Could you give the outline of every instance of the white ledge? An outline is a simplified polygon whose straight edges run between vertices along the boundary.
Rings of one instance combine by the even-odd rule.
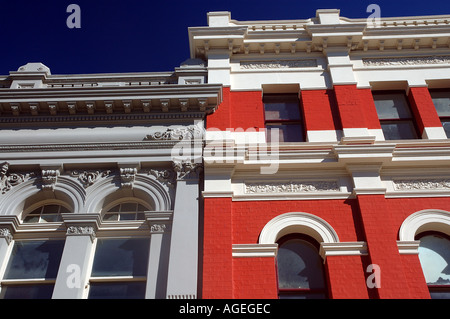
[[[232,256],[235,257],[276,257],[278,248],[278,244],[233,244],[232,249]]]

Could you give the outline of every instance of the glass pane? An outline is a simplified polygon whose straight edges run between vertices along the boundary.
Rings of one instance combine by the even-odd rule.
[[[25,217],[23,221],[25,223],[38,223],[40,218],[39,216],[33,215],[31,216],[29,215]]]
[[[132,239],[97,239],[97,245],[92,272],[92,276],[146,276],[149,250],[149,238],[134,238]]]
[[[118,219],[119,214],[117,213],[108,213],[103,216],[103,221],[117,221]]]
[[[145,220],[145,213],[138,213],[136,219],[139,220]]]
[[[271,124],[266,126],[267,141],[270,142],[277,141],[277,136],[279,142],[304,142],[303,134],[303,130],[302,125],[298,124],[274,125]]]
[[[431,291],[430,294],[431,299],[450,299],[450,291],[437,291],[435,292]]]
[[[299,120],[301,117],[299,105],[299,101],[296,95],[288,94],[284,95],[270,95],[264,97],[265,119],[268,120]]]
[[[387,94],[375,94],[373,95],[379,119],[405,119],[412,118],[406,98],[404,94],[400,93],[393,94],[393,93]]]
[[[121,212],[136,212],[137,207],[137,203],[122,203],[121,206]]]
[[[297,288],[320,289],[324,288],[325,284],[323,276],[323,262],[319,255],[317,250],[311,244],[304,240],[298,239],[293,239],[286,242],[280,246],[277,256],[278,268],[279,288]]]
[[[58,214],[59,212],[60,205],[45,205],[43,209],[42,214]]]
[[[148,209],[142,205],[140,204],[139,203],[137,210],[139,212],[143,212],[148,211]]]
[[[61,221],[61,215],[59,214],[43,214],[41,217],[41,222],[56,222]]]
[[[90,283],[89,299],[143,299],[145,296],[146,282],[119,282],[117,283]]]
[[[70,213],[71,211],[63,206],[60,206],[60,214],[65,213]]]
[[[64,240],[49,240],[47,241],[19,241],[15,242],[7,267],[4,279],[19,279],[42,278],[56,278],[56,277],[64,246]]]
[[[117,205],[110,209],[109,210],[108,212],[120,212],[120,205],[121,204]]]
[[[52,284],[41,284],[39,285],[3,285],[2,288],[1,295],[3,299],[51,299],[53,293],[54,285]]]
[[[120,216],[120,220],[136,220],[136,213],[121,213]]]
[[[450,91],[434,91],[430,92],[433,102],[436,108],[437,112],[439,116],[450,116]]]
[[[440,236],[434,235],[428,235],[430,236],[425,236],[420,239],[419,253],[419,257],[426,281],[430,285],[450,285],[450,240]]]
[[[388,140],[413,139],[416,139],[417,137],[413,123],[410,121],[400,121],[384,122],[384,120],[381,124],[382,130],[384,134],[385,139]]]
[[[445,131],[447,138],[450,138],[450,120],[443,120],[441,121]]]

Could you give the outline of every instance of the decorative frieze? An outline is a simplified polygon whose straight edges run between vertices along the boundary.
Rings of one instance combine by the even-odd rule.
[[[298,60],[281,60],[259,61],[253,61],[249,62],[243,61],[240,62],[240,69],[277,69],[296,68],[313,67],[317,67],[317,59],[300,59]]]
[[[292,181],[288,182],[266,183],[246,183],[244,192],[247,194],[257,194],[280,193],[287,193],[320,192],[339,192],[340,190],[337,181],[315,181],[297,182]]]
[[[5,238],[5,239],[8,245],[13,239],[13,237],[9,228],[3,227],[5,228],[0,228],[0,238]]]
[[[111,174],[111,170],[99,171],[100,170],[80,171],[75,170],[71,172],[71,176],[73,177],[77,177],[78,179],[84,187],[85,188],[86,188],[92,185],[101,177],[106,177],[110,175]]]
[[[57,180],[58,176],[60,175],[60,171],[57,169],[42,169],[41,173],[42,185],[42,190],[49,190],[53,191],[55,187]]]
[[[441,178],[439,179],[432,179],[426,180],[422,179],[406,180],[394,180],[393,182],[395,191],[421,190],[450,190],[450,178]]]
[[[176,178],[176,174],[174,170],[168,169],[151,169],[147,172],[148,174],[149,175],[154,176],[156,180],[170,188],[173,188],[175,184]]]
[[[423,56],[421,57],[410,57],[388,58],[363,58],[362,61],[365,66],[389,66],[410,65],[418,65],[441,64],[446,64],[450,63],[450,56]]]
[[[125,168],[120,168],[121,188],[133,188],[133,186],[137,172],[137,168],[133,167],[123,167]]]
[[[16,186],[33,177],[35,177],[35,173],[32,173],[34,172],[24,174],[18,173],[12,173],[8,174],[9,167],[9,163],[7,162],[3,162],[5,163],[0,164],[0,190],[1,194],[5,194],[8,191],[13,187]]]
[[[95,231],[94,232],[94,227],[90,226],[68,226],[66,234],[69,235],[94,235]]]
[[[164,131],[160,131],[147,135],[143,140],[184,140],[201,139],[203,135],[202,129],[195,125],[187,127],[179,128],[168,128]]]
[[[153,233],[163,233],[169,231],[170,231],[170,225],[169,225],[165,223],[154,223],[150,225],[150,232]]]

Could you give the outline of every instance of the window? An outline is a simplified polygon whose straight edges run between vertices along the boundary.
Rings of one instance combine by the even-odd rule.
[[[300,108],[300,102],[297,94],[265,94],[263,100],[265,112],[265,123],[267,134],[267,139],[269,143],[276,135],[276,131],[272,137],[272,132],[276,129],[278,129],[279,139],[280,142],[301,142],[305,141],[303,119]]]
[[[136,202],[125,202],[114,206],[107,211],[103,216],[103,221],[113,221],[134,220],[145,220],[145,216],[144,212],[150,210],[142,205]]]
[[[289,235],[285,236],[278,241],[279,247],[277,257],[278,279],[279,299],[322,299],[327,297],[325,279],[323,265],[323,261],[319,254],[318,242],[309,237],[297,234],[299,235]]]
[[[116,298],[125,299],[141,299],[145,298],[146,281],[150,241],[149,238],[98,238],[91,275],[89,295],[89,299],[112,299]]]
[[[385,139],[389,140],[414,139],[418,138],[412,114],[404,92],[373,92],[373,96],[377,112],[384,135]]]
[[[1,285],[1,297],[5,299],[51,299],[55,282],[64,246],[64,240],[42,240],[34,241],[15,241]]]
[[[444,234],[438,233],[432,233],[428,232],[420,235],[419,258],[430,293],[432,299],[450,299],[450,238]]]
[[[61,216],[62,213],[70,213],[69,209],[61,205],[53,204],[47,204],[49,205],[44,205],[37,208],[30,212],[31,213],[26,214],[23,220],[24,223],[41,223],[54,222],[58,222],[62,221]]]
[[[437,112],[442,124],[448,138],[450,138],[450,90],[434,90],[430,91],[431,97],[435,106]]]

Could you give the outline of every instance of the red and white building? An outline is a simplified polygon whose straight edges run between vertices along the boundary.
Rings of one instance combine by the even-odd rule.
[[[317,10],[316,16],[305,20],[273,21],[235,21],[229,12],[212,12],[208,14],[208,26],[189,28],[191,57],[207,60],[208,83],[223,84],[223,100],[214,113],[206,118],[206,146],[204,150],[204,201],[200,296],[204,298],[279,298],[304,297],[321,298],[448,298],[450,294],[449,262],[450,238],[450,15],[413,17],[381,18],[378,25],[364,19],[350,19],[340,16],[339,10]]]

